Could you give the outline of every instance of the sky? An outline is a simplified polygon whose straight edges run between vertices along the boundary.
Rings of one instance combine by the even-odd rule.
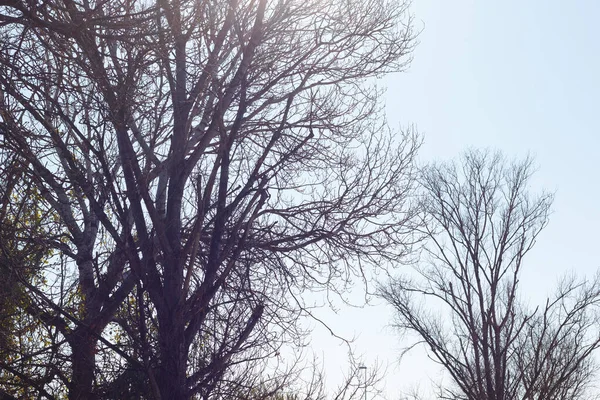
[[[415,0],[410,9],[415,19],[415,29],[420,31],[413,61],[406,71],[383,78],[381,84],[387,88],[386,107],[389,125],[401,129],[413,124],[425,139],[419,157],[421,163],[454,158],[468,148],[488,148],[501,150],[509,157],[535,156],[537,171],[532,180],[532,191],[548,190],[556,193],[549,224],[526,259],[521,282],[522,293],[533,304],[537,304],[550,294],[561,276],[574,272],[580,276],[592,276],[600,266],[597,255],[600,220],[599,198],[600,142],[598,133],[600,122],[600,24],[600,2],[577,0],[567,2],[554,0],[521,1],[507,0],[501,2],[466,0],[445,1]],[[390,327],[393,311],[375,299],[372,305],[361,308],[342,307],[335,312],[323,311],[323,315],[342,337],[355,337],[354,346],[356,353],[363,355],[368,368],[378,362],[387,367],[384,395],[376,398],[398,399],[403,391],[416,387],[426,390],[442,376],[423,350],[415,350],[399,361],[400,350],[408,343]],[[335,387],[347,366],[345,361],[346,347],[317,326],[313,339],[313,350],[324,362],[329,387]]]

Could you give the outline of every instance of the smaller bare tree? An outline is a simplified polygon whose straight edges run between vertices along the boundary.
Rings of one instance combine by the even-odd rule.
[[[555,399],[576,399],[581,397],[595,370],[591,355],[600,345],[597,307],[600,303],[600,286],[597,279],[591,283],[564,280],[555,297],[536,310],[529,311],[519,302],[519,277],[522,270],[524,257],[532,248],[539,233],[546,226],[553,195],[546,193],[533,197],[527,192],[529,179],[532,173],[532,159],[510,163],[499,153],[468,151],[459,163],[438,164],[424,169],[421,178],[424,194],[422,200],[426,241],[423,261],[416,266],[413,274],[395,279],[381,290],[381,294],[395,309],[397,316],[396,327],[414,333],[428,349],[431,355],[450,375],[453,385],[440,391],[439,398],[472,400]]]

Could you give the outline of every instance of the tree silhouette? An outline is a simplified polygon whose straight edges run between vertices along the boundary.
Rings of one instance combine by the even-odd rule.
[[[300,344],[303,336],[297,319],[311,312],[303,303],[303,294],[311,290],[343,292],[354,278],[362,279],[365,270],[405,254],[405,234],[413,212],[407,203],[413,176],[413,158],[419,142],[413,133],[395,134],[382,121],[374,78],[403,68],[409,59],[413,38],[405,3],[384,0],[284,1],[251,0],[109,1],[71,0],[40,2],[0,1],[0,151],[9,159],[18,160],[22,183],[36,188],[35,206],[44,217],[44,230],[24,229],[17,247],[37,243],[49,250],[42,263],[45,282],[30,282],[21,274],[30,306],[19,309],[37,322],[32,348],[23,357],[35,357],[45,375],[43,380],[3,363],[2,389],[19,397],[18,382],[36,383],[37,395],[48,398],[93,399],[143,390],[142,397],[168,399],[209,398],[229,384],[261,374],[286,343]],[[29,260],[14,256],[8,265],[15,273],[28,269]]]
[[[600,303],[600,286],[597,278],[592,282],[579,282],[574,279],[565,279],[554,297],[543,306],[531,311],[522,306],[519,296],[519,279],[524,263],[524,257],[532,248],[539,233],[547,223],[553,195],[545,193],[537,197],[528,194],[528,183],[532,172],[531,159],[510,163],[499,153],[472,150],[465,153],[460,163],[435,164],[424,169],[421,179],[424,192],[421,204],[425,221],[423,233],[427,239],[423,250],[425,256],[412,273],[392,280],[390,284],[381,288],[381,295],[395,308],[398,328],[414,333],[427,348],[432,358],[444,367],[452,379],[453,385],[441,388],[440,398],[473,400],[560,399],[581,399],[596,369],[591,355],[600,345],[600,332],[598,328],[598,307]]]

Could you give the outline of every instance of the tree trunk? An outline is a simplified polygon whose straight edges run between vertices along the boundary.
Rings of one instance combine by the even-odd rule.
[[[161,362],[157,382],[162,399],[184,400],[188,399],[188,393],[186,379],[187,362],[184,331],[181,323],[177,322],[176,312],[164,318],[159,335],[160,356]]]
[[[93,385],[95,365],[95,349],[97,344],[97,340],[91,333],[77,329],[73,334],[73,338],[69,341],[72,351],[73,374],[69,391],[69,400],[91,400],[96,399],[93,389]]]

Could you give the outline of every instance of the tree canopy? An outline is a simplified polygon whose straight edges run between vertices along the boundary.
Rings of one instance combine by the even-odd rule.
[[[341,294],[354,278],[362,279],[367,269],[405,254],[405,233],[413,214],[407,199],[412,187],[414,157],[419,141],[414,133],[394,134],[383,121],[375,78],[405,68],[414,42],[406,3],[386,0],[241,0],[116,0],[67,0],[40,2],[1,0],[0,5],[0,149],[2,174],[15,178],[2,187],[2,235],[13,239],[3,243],[1,267],[10,276],[8,303],[3,303],[3,317],[16,315],[9,326],[19,344],[2,349],[10,353],[1,361],[0,388],[6,395],[82,399],[134,397],[172,399],[227,397],[260,387],[280,385],[286,374],[277,367],[282,345],[302,342],[303,332],[296,322],[308,312],[302,296],[309,289]],[[268,366],[276,372],[268,379],[263,373]]]
[[[599,311],[600,301],[600,283],[597,277],[589,282],[565,277],[554,296],[533,310],[523,304],[520,280],[527,253],[532,249],[539,234],[547,224],[553,195],[549,193],[531,194],[532,158],[512,162],[497,152],[471,150],[464,153],[459,162],[435,163],[424,168],[420,177],[422,192],[423,254],[413,271],[399,276],[381,288],[381,294],[392,306],[396,313],[395,327],[416,335],[417,342],[425,345],[431,356],[450,376],[452,384],[440,388],[440,398],[457,400],[578,399],[587,398],[586,390],[597,367],[590,355],[600,347]]]

